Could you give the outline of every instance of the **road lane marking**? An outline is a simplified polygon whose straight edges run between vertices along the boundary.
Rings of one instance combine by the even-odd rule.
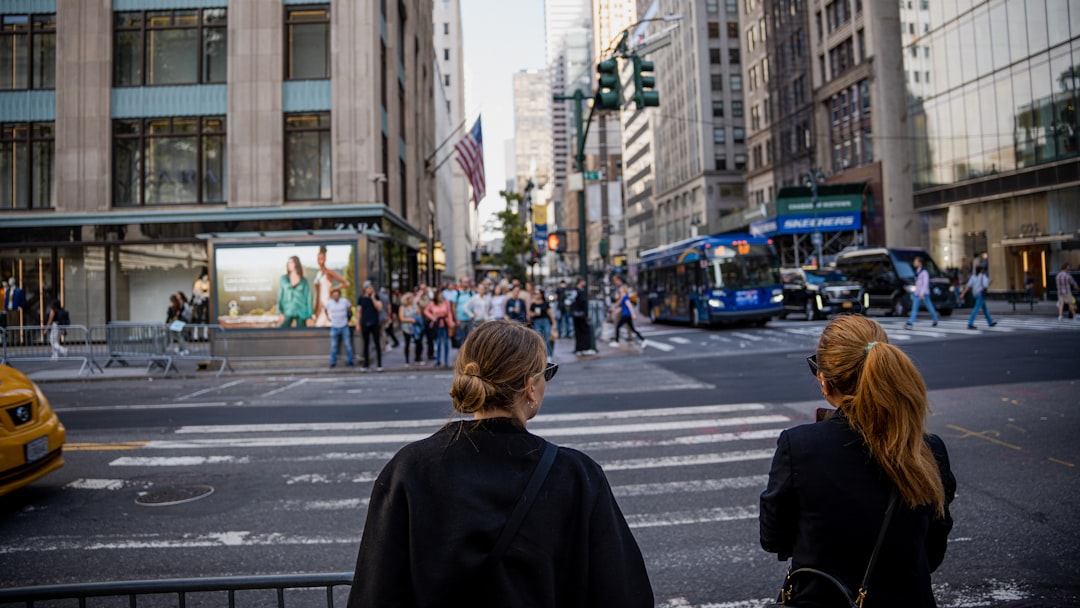
[[[63,486],[66,488],[71,489],[104,490],[117,490],[125,488],[127,484],[126,480],[112,479],[77,479]]]
[[[368,507],[370,498],[349,498],[351,499],[329,500],[316,500],[312,501],[296,500],[287,500],[275,505],[274,509],[279,510],[309,512],[307,511],[335,511],[340,510],[351,511]]]
[[[1051,457],[1047,458],[1052,462],[1066,466],[1070,468],[1075,468],[1075,464],[1065,461],[1061,460]]]
[[[631,484],[612,487],[613,494],[617,497],[629,497],[696,492],[707,492],[734,489],[753,488],[764,488],[768,479],[768,475],[756,475],[739,477],[644,484]]]
[[[626,521],[631,529],[693,524],[750,519],[756,519],[759,511],[753,505],[744,507],[724,507],[675,512],[626,515]]]
[[[605,471],[615,471],[702,465],[768,459],[772,459],[775,450],[753,450],[666,457],[633,459],[609,461],[600,464]]]
[[[128,442],[97,442],[75,443],[68,443],[63,446],[64,451],[110,451],[133,450],[140,449],[146,445],[149,441],[130,441]]]
[[[184,534],[177,538],[156,534],[97,535],[78,539],[68,536],[27,538],[23,545],[0,545],[0,556],[21,553],[81,550],[82,551],[142,549],[186,549],[216,547],[243,547],[301,545],[357,545],[360,541],[360,535],[335,534],[327,537],[286,535],[278,532],[258,533],[247,531],[224,531],[199,534]]]
[[[744,440],[774,439],[785,429],[781,428],[774,428],[751,431],[745,431],[734,433],[721,433],[699,434],[660,440],[641,439],[617,441],[602,441],[583,443],[573,443],[568,446],[585,452],[609,449],[618,449],[652,447],[663,447],[685,445],[696,445]]]
[[[362,472],[358,474],[348,473],[326,474],[315,474],[283,475],[286,485],[307,484],[314,484],[318,485],[346,483],[366,483],[376,481],[379,472]]]
[[[654,338],[651,339],[647,338],[644,344],[645,347],[650,347],[655,348],[664,352],[668,352],[672,351],[676,348],[673,346],[659,341]]]
[[[956,438],[961,439],[969,437],[975,437],[1018,451],[1022,451],[1022,447],[1002,441],[996,438],[1001,433],[991,430],[978,432],[970,430],[951,424],[947,424],[946,427],[964,433]],[[996,435],[992,438],[990,434]]]
[[[760,341],[765,338],[751,334],[740,332],[732,332],[731,335],[736,336],[740,338],[752,341]]]
[[[241,384],[246,382],[246,379],[240,379],[215,387],[210,387],[181,396],[176,398],[176,401],[181,401],[212,392],[223,390],[230,387]]]
[[[310,378],[302,378],[287,385],[260,395],[260,398],[265,398],[273,396],[302,385],[310,381]]]
[[[463,419],[449,417],[423,420],[400,420],[361,422],[329,423],[296,423],[241,425],[192,425],[179,427],[174,433],[178,434],[198,434],[268,432],[308,432],[377,430],[387,428],[439,428],[450,422]],[[729,413],[740,411],[761,411],[767,407],[762,403],[738,403],[736,404],[713,404],[709,405],[625,410],[606,412],[555,414],[545,414],[542,420],[533,423],[540,425],[545,423],[608,420],[649,417],[671,417],[675,416]]]
[[[121,457],[110,462],[108,466],[157,467],[194,466],[212,464],[247,464],[250,460],[246,457],[222,456],[187,456],[185,457]]]
[[[668,339],[672,342],[682,345],[690,344],[692,340],[682,337],[674,336],[669,338]]]

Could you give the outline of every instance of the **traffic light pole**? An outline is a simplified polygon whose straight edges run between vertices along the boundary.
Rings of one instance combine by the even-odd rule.
[[[587,119],[583,120],[582,116],[586,94],[578,88],[572,96],[562,95],[554,95],[553,100],[558,101],[574,101],[574,112],[575,128],[577,136],[575,156],[575,164],[577,171],[581,173],[583,178],[585,159],[584,149],[589,127],[595,110],[595,103],[590,109]],[[578,211],[579,257],[579,275],[585,282],[585,293],[588,294],[588,261],[587,212],[586,193],[583,180],[582,189],[577,194]],[[590,349],[595,350],[595,337],[590,333]]]

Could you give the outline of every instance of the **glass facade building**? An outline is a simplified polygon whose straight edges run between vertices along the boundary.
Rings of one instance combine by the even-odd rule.
[[[1080,84],[1080,4],[1070,0],[1001,0],[949,2],[930,0],[903,0],[901,10],[915,208],[920,212],[927,246],[942,266],[968,270],[976,257],[989,263],[992,286],[998,289],[1021,289],[1026,272],[1034,278],[1039,294],[1063,261],[1080,262],[1077,252],[1080,247],[1080,144],[1076,107]]]

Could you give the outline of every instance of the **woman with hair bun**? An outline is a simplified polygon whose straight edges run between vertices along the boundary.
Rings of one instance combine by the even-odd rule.
[[[349,608],[463,606],[653,607],[653,596],[642,555],[617,504],[602,469],[585,454],[566,447],[555,447],[525,428],[540,409],[548,383],[559,368],[546,360],[546,346],[538,333],[510,320],[492,320],[477,326],[460,347],[450,392],[455,410],[473,419],[452,421],[429,438],[407,445],[392,458],[374,483],[348,604]]]
[[[942,563],[952,522],[949,507],[957,489],[943,441],[925,429],[929,405],[924,381],[912,362],[900,349],[888,343],[888,336],[876,321],[855,315],[836,318],[823,331],[815,354],[806,359],[823,395],[837,412],[826,420],[785,430],[779,437],[766,488],[759,501],[760,544],[767,552],[776,553],[781,561],[791,559],[790,571],[810,567],[836,577],[853,593],[859,590],[894,491],[897,500],[866,590],[864,608],[923,608],[936,606],[931,587],[931,573]],[[791,594],[785,605],[810,607],[839,605],[839,590],[823,577],[805,572],[790,576],[784,586]]]

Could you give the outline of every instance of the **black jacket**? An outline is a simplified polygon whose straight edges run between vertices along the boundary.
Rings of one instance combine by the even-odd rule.
[[[481,569],[540,458],[545,442],[508,418],[450,423],[431,437],[406,446],[385,466],[373,488],[348,607],[353,608],[431,607],[438,606],[589,607],[653,607],[653,596],[643,559],[599,465],[582,453],[562,446],[539,495],[501,562],[491,568]]]
[[[761,496],[759,517],[761,546],[768,552],[777,553],[780,560],[792,559],[791,568],[814,567],[842,579],[853,594],[857,593],[882,522],[893,484],[872,457],[859,435],[841,414],[829,420],[788,429],[780,434],[766,489]],[[944,518],[938,518],[928,505],[912,509],[904,505],[901,498],[890,525],[868,587],[864,608],[924,608],[936,606],[931,589],[930,573],[942,563],[952,522],[947,506]],[[801,575],[793,581],[795,606],[824,607],[837,605],[835,591],[813,575]],[[950,469],[946,448],[938,436],[928,435],[926,440],[937,461],[944,485],[947,505],[955,496],[956,482]]]

